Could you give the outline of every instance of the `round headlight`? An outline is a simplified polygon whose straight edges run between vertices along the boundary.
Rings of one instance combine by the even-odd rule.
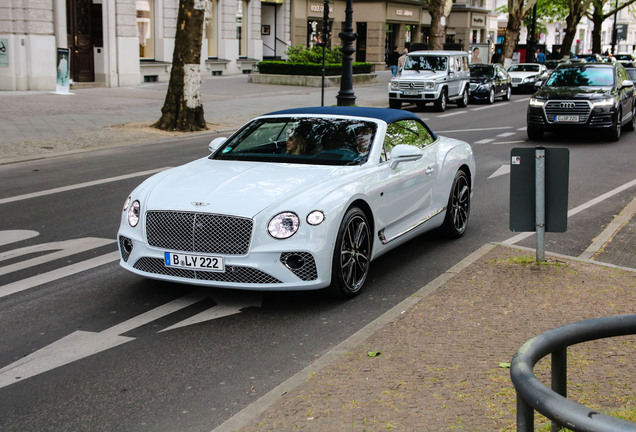
[[[123,211],[127,211],[129,205],[131,201],[131,197],[129,196],[126,200],[123,207]]]
[[[273,217],[268,224],[268,231],[271,236],[277,239],[285,239],[294,235],[298,230],[300,223],[298,216],[292,212],[283,212]]]
[[[315,226],[320,224],[324,221],[325,217],[324,213],[318,210],[315,210],[308,214],[307,219],[308,224]]]
[[[140,202],[136,200],[129,205],[128,212],[128,221],[131,226],[134,227],[138,224],[140,216]]]

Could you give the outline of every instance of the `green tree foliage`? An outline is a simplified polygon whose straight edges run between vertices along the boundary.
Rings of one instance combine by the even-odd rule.
[[[316,64],[322,64],[323,48],[318,46],[308,48],[302,45],[297,45],[288,48],[287,52],[288,62],[293,63],[301,63],[305,64],[309,63]],[[341,64],[343,56],[340,48],[325,48],[325,62],[329,64],[335,64],[333,63]]]

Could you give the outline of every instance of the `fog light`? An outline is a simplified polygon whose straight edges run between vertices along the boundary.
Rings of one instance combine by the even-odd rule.
[[[292,270],[296,270],[301,268],[303,267],[305,263],[305,259],[301,256],[299,255],[294,254],[287,256],[284,261],[285,266]]]

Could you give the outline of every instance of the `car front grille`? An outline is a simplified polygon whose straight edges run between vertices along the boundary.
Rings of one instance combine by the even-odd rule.
[[[402,90],[424,90],[424,82],[401,82],[403,81],[399,82],[399,89]]]
[[[522,78],[512,78],[512,83],[518,84],[522,82]]]
[[[134,268],[147,273],[177,277],[195,280],[224,282],[248,284],[271,284],[282,283],[278,279],[260,270],[248,267],[234,266],[225,266],[225,272],[219,272],[201,271],[169,267],[165,267],[163,259],[158,258],[142,257],[135,263]]]
[[[554,100],[552,101],[548,101],[545,106],[545,113],[549,122],[553,122],[555,115],[575,115],[579,116],[579,122],[584,124],[587,120],[591,111],[591,106],[587,101],[559,100]]]
[[[190,252],[223,254],[230,255],[242,255],[247,253],[250,245],[252,232],[253,220],[246,218],[215,214],[169,211],[151,211],[146,213],[146,232],[148,244],[152,246],[164,249]]]

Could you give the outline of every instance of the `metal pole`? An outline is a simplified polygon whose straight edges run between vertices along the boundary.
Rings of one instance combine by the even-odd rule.
[[[545,148],[541,147],[537,147],[535,150],[535,203],[536,245],[536,261],[541,262],[545,261]]]
[[[617,42],[617,28],[618,0],[616,0],[615,5],[616,10],[614,16],[613,31],[612,36],[612,40],[611,53],[615,55],[615,46]]]
[[[357,34],[353,32],[352,15],[353,17],[353,0],[346,0],[345,23],[343,30],[339,35],[342,41],[343,63],[343,69],[341,79],[341,87],[337,97],[337,106],[354,106],[356,98],[353,89],[353,73],[352,69],[353,59],[353,54],[355,50],[353,42],[357,39]]]
[[[551,357],[551,389],[558,394],[564,397],[567,397],[567,346],[553,351]],[[563,428],[555,422],[552,422],[551,428],[551,432],[559,432],[563,430]]]
[[[329,0],[324,0],[323,7],[323,34],[321,39],[322,51],[322,75],[321,98],[321,106],[324,106],[324,100],[325,78],[325,52],[328,39],[329,31]]]
[[[534,432],[534,409],[524,401],[517,391],[517,432]]]

